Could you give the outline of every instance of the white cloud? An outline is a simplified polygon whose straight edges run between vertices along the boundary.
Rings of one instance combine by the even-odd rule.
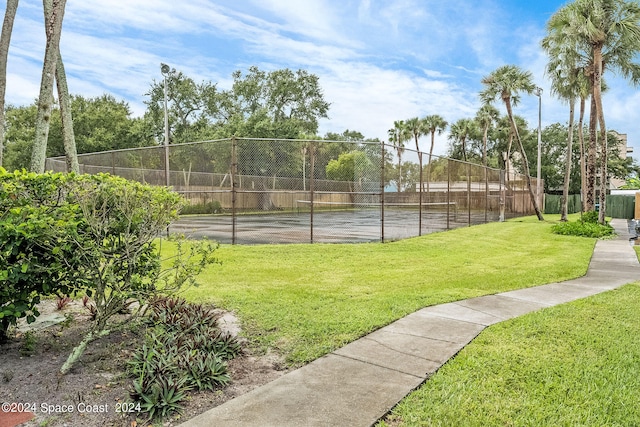
[[[252,0],[252,4],[256,7],[269,12],[276,22],[281,22],[283,31],[289,34],[298,34],[313,40],[333,44],[350,44],[351,42],[344,37],[339,22],[339,11],[331,3],[324,0]]]
[[[171,0],[122,0],[102,1],[68,0],[61,46],[72,92],[94,97],[107,91],[124,98],[138,115],[144,111],[143,96],[152,80],[160,78],[159,62],[167,62],[197,80],[211,80],[223,88],[229,87],[231,71],[254,65],[264,69],[303,68],[319,76],[326,100],[332,103],[329,113],[331,120],[322,120],[320,132],[355,129],[370,137],[387,138],[386,131],[396,120],[437,113],[450,122],[474,115],[479,105],[477,95],[482,77],[504,63],[513,63],[533,72],[536,81],[543,89],[543,124],[566,121],[566,107],[552,97],[544,73],[546,58],[539,47],[539,40],[544,33],[544,24],[535,18],[510,15],[509,3],[487,0],[448,2],[347,0],[236,0],[232,2],[201,0],[178,2]],[[31,103],[38,93],[44,45],[41,6],[29,1],[19,7],[9,59],[7,102],[20,105]],[[640,119],[640,98],[624,84],[611,79],[612,90],[604,97],[608,126],[629,133],[630,143],[640,142],[633,125]],[[537,123],[537,97],[524,97],[516,113],[525,116],[533,124]],[[443,151],[446,147],[446,135],[438,142]],[[519,4],[519,14],[526,7]]]

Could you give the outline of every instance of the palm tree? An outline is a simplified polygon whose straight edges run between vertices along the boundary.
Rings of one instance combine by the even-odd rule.
[[[488,131],[492,126],[499,118],[499,111],[495,107],[490,104],[484,104],[477,113],[475,119],[482,129],[483,133],[483,145],[482,160],[483,166],[487,167],[487,151]]]
[[[457,121],[451,125],[450,130],[450,134],[449,139],[455,143],[459,143],[461,148],[463,160],[466,162],[468,161],[466,149],[466,142],[469,138],[473,136],[477,130],[476,124],[473,119],[466,118],[462,118]]]
[[[439,115],[429,115],[422,119],[424,124],[425,129],[429,132],[431,136],[431,140],[428,163],[427,176],[427,193],[429,193],[429,187],[431,171],[431,165],[432,155],[434,147],[435,134],[438,133],[438,135],[442,134],[448,125],[447,121]]]
[[[482,83],[486,88],[480,93],[480,97],[483,103],[487,104],[499,97],[504,102],[511,125],[511,129],[519,146],[520,153],[522,157],[523,167],[523,171],[534,210],[537,216],[540,221],[544,220],[532,188],[528,160],[513,116],[512,105],[517,105],[519,98],[518,93],[522,91],[528,94],[532,93],[535,87],[532,80],[532,74],[513,65],[507,65],[498,68],[487,76],[482,79]]]
[[[398,121],[394,121],[394,127],[388,130],[389,143],[392,143],[398,155],[398,192],[401,192],[402,184],[402,156],[405,149],[404,142],[410,139],[411,135],[407,130],[406,126],[403,120]]]
[[[419,199],[420,213],[422,208],[423,188],[423,162],[422,153],[419,147],[419,138],[424,135],[426,130],[423,121],[417,117],[409,118],[405,123],[405,128],[407,132],[411,134],[415,141],[417,156],[418,154],[419,172],[419,188],[418,186]],[[420,234],[422,229],[422,217],[420,214],[419,225]]]
[[[4,142],[5,138],[4,134],[5,110],[6,75],[8,53],[13,26],[18,6],[19,0],[7,0],[5,15],[2,28],[2,32],[0,36],[0,168],[3,163]]]
[[[600,149],[601,181],[599,221],[603,223],[606,210],[605,202],[607,178],[607,137],[602,102],[602,79],[605,69],[613,69],[636,85],[640,82],[640,64],[634,61],[640,51],[640,6],[637,2],[621,0],[577,0],[559,10],[552,18],[565,39],[576,46],[582,56],[590,59],[588,66],[588,74],[591,84],[591,112],[589,131],[590,135],[587,163],[587,190],[585,200],[585,210],[592,210],[595,205],[597,130],[599,124],[601,144]]]
[[[489,130],[499,118],[499,111],[493,106],[489,104],[484,104],[476,114],[475,120],[483,130],[483,142],[482,161],[484,174],[485,190],[485,222],[487,221],[489,200],[489,184],[487,166],[487,156],[488,134]]]
[[[418,117],[414,117],[405,121],[405,128],[411,135],[414,138],[417,152],[420,153],[419,142],[419,138],[425,134],[424,124]]]
[[[571,157],[573,140],[575,101],[580,98],[580,111],[579,128],[581,163],[582,189],[585,190],[585,181],[583,148],[582,125],[584,114],[585,101],[589,94],[589,83],[585,72],[590,59],[581,56],[579,47],[575,39],[567,39],[562,31],[566,20],[567,9],[564,9],[553,15],[547,26],[548,34],[542,41],[542,46],[546,51],[550,58],[546,68],[546,74],[550,77],[552,82],[551,91],[561,99],[566,100],[569,105],[569,120],[565,167],[565,173],[561,206],[561,221],[567,221],[568,209],[568,200],[572,162]]]

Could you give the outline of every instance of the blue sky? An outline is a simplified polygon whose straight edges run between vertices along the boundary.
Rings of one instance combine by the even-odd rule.
[[[549,17],[567,2],[545,0],[225,0],[67,0],[61,46],[71,92],[90,97],[108,93],[128,102],[135,115],[142,114],[145,108],[143,102],[152,80],[161,80],[160,63],[164,62],[199,81],[212,81],[222,88],[229,88],[233,70],[245,70],[253,64],[266,71],[280,68],[305,69],[319,76],[326,100],[331,103],[328,120],[321,120],[319,134],[356,130],[368,137],[388,138],[386,132],[396,120],[438,113],[451,123],[461,118],[474,116],[479,107],[478,92],[483,89],[480,80],[501,65],[514,64],[532,72],[536,83],[542,88],[542,125],[568,121],[568,108],[552,97],[544,73],[547,58],[539,46]],[[7,94],[7,104],[29,105],[38,95],[44,46],[41,0],[21,0],[9,52]],[[610,87],[603,100],[607,127],[629,135],[629,144],[635,147],[634,157],[640,155],[640,97],[637,90],[609,74],[607,81]],[[531,128],[537,127],[538,97],[524,96],[514,111],[528,120]],[[447,150],[446,134],[437,141],[436,150],[440,155]],[[420,146],[429,149],[426,138]]]

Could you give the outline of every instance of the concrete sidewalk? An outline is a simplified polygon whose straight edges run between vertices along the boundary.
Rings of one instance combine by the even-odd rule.
[[[184,423],[183,426],[207,427],[216,425],[237,426],[370,426],[383,416],[405,396],[420,385],[481,332],[487,326],[537,310],[597,294],[640,279],[640,265],[629,241],[630,236],[626,220],[613,220],[612,224],[618,233],[618,239],[598,241],[586,275],[578,279],[480,297],[424,308],[250,392],[212,409]]]

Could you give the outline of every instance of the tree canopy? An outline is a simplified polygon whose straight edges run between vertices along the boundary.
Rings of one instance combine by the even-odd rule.
[[[196,83],[193,79],[174,69],[167,74],[167,94],[171,144],[208,139],[227,138],[231,136],[265,138],[296,138],[317,133],[319,119],[328,117],[329,104],[325,99],[317,76],[304,70],[282,69],[266,72],[252,65],[247,72],[237,71],[232,74],[233,83],[230,89],[221,89],[214,83],[207,81]],[[153,81],[147,96],[147,111],[145,117],[150,123],[156,138],[161,142],[164,130],[164,81]]]

